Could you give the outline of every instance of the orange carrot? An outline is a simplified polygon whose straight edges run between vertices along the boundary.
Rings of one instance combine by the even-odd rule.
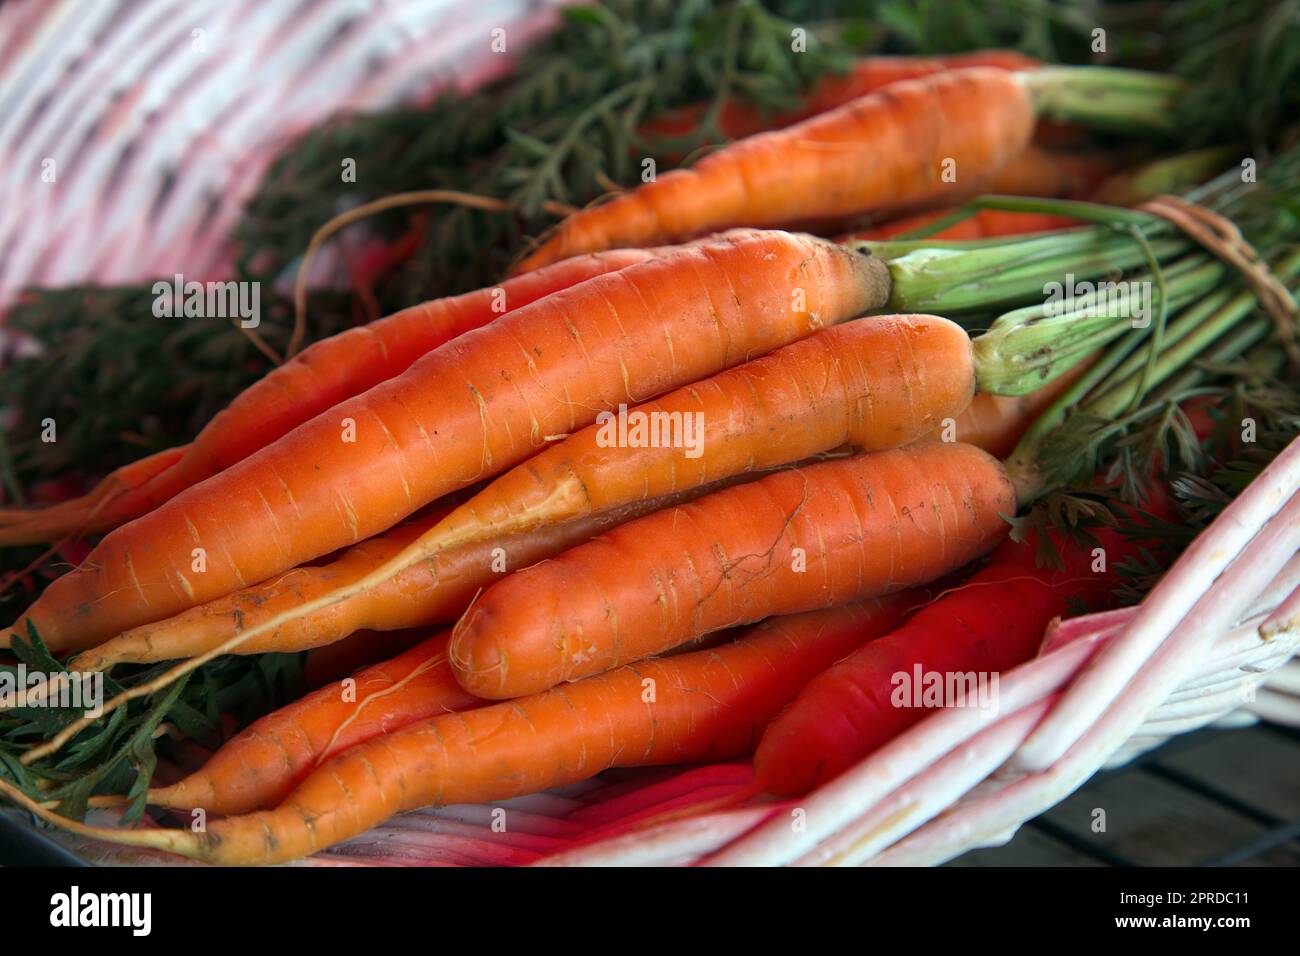
[[[385,530],[434,499],[503,470],[533,454],[549,438],[588,425],[599,412],[695,381],[886,303],[890,292],[889,270],[878,260],[813,237],[741,229],[720,237],[673,250],[546,297],[439,347],[416,362],[407,372],[333,408],[268,447],[108,535],[79,569],[57,580],[0,641],[5,645],[32,622],[53,651],[90,647],[121,631],[177,613]]]
[[[736,225],[779,225],[936,201],[955,185],[944,170],[960,169],[963,184],[983,180],[1023,152],[1034,130],[1035,105],[1020,75],[993,68],[970,68],[903,81],[787,128],[747,138],[709,155],[689,169],[674,170],[604,204],[573,215],[560,224],[553,237],[519,265],[523,273],[574,255],[615,247],[648,245]]]
[[[1114,585],[1116,565],[1139,550],[1137,545],[1107,528],[1096,533],[1107,560],[1099,566],[1091,550],[1057,539],[1057,549],[1065,561],[1064,568],[1035,567],[1034,546],[1006,541],[988,566],[922,610],[892,634],[864,646],[811,681],[796,700],[767,730],[755,756],[755,789],[785,796],[807,793],[844,771],[938,706],[979,706],[980,698],[953,699],[934,688],[951,687],[963,694],[975,694],[981,680],[987,694],[996,675],[1033,657],[1051,620],[1065,613],[1068,601],[1078,600],[1092,607],[1104,606]]]
[[[438,714],[463,711],[485,704],[462,690],[453,678],[446,655],[450,631],[442,631],[391,661],[365,668],[352,677],[323,688],[258,720],[226,743],[199,770],[171,786],[149,790],[149,804],[178,809],[202,808],[211,814],[232,815],[275,806],[316,767],[350,747]]]
[[[900,81],[919,78],[947,70],[983,66],[1015,71],[1038,67],[1040,62],[1019,52],[993,49],[932,58],[908,56],[873,56],[857,60],[846,74],[825,76],[796,109],[769,117],[734,100],[728,100],[723,106],[717,121],[719,129],[728,139],[739,139],[769,130],[780,129],[838,107]],[[707,104],[694,104],[645,125],[640,132],[650,144],[661,138],[684,136],[696,128],[709,108]]]
[[[494,582],[492,552],[509,542],[511,570],[551,556],[621,522],[702,493],[702,488],[849,446],[865,451],[896,447],[918,439],[967,407],[974,385],[970,340],[959,326],[934,316],[881,316],[832,328],[631,410],[622,422],[677,421],[677,440],[688,434],[681,425],[699,419],[689,442],[674,441],[671,426],[634,448],[618,440],[615,420],[587,427],[514,468],[463,504],[359,545],[325,568],[298,568],[265,584],[228,595],[163,621],[140,626],[76,657],[78,671],[199,655],[242,633],[249,635],[232,652],[296,651],[332,642],[359,628],[393,629],[447,620],[464,610],[475,591]],[[386,566],[390,573],[377,582],[376,575]]]
[[[645,500],[515,535],[498,536],[443,551],[392,576],[381,585],[358,590],[350,598],[286,620],[230,651],[242,655],[275,652],[295,652],[326,646],[362,629],[388,631],[452,622],[467,608],[474,595],[506,574],[562,552],[630,519],[702,494],[698,489]],[[328,564],[298,567],[259,585],[228,594],[164,620],[136,627],[76,656],[71,666],[78,671],[96,671],[127,663],[149,663],[199,656],[232,636],[277,619],[319,597],[358,582],[396,556],[454,509],[445,507],[348,549]]]
[[[874,635],[887,631],[912,600],[904,594],[853,611],[859,627],[826,627],[823,620],[770,623],[722,647],[631,665],[532,697],[424,720],[351,748],[313,771],[276,809],[207,822],[206,830],[119,830],[87,826],[57,815],[0,779],[0,792],[47,820],[83,836],[164,850],[222,865],[272,864],[298,858],[359,834],[399,812],[425,806],[497,801],[581,781],[609,768],[715,761],[750,752],[765,725],[811,677]]]
[[[929,582],[988,551],[1006,531],[1002,516],[1015,513],[1014,491],[1000,464],[982,451],[961,444],[925,443],[788,470],[640,519],[497,583],[476,601],[455,628],[450,653],[458,681],[475,696],[497,699],[532,693],[662,651],[714,630],[784,614],[843,604]]]
[[[173,466],[185,455],[188,445],[163,450],[123,466],[99,483],[90,491],[76,499],[58,502],[39,509],[26,508],[0,509],[0,526],[27,521],[38,515],[44,517],[61,515],[70,532],[76,533],[80,529],[71,523],[78,517],[84,521],[90,518],[102,501],[131,492]]]
[[[327,409],[405,371],[417,359],[434,348],[507,313],[583,281],[655,256],[655,250],[619,250],[614,254],[580,258],[521,282],[522,276],[495,287],[425,303],[319,341],[248,388],[204,428],[192,444],[145,460],[171,463],[142,483],[135,475],[145,462],[132,463],[110,475],[86,496],[40,511],[5,511],[0,529],[0,547],[108,530],[156,508],[184,490],[246,458]]]
[[[960,327],[936,316],[870,317],[827,330],[658,399],[589,426],[507,472],[420,537],[420,556],[495,540],[555,523],[588,517],[715,481],[785,465],[850,445],[862,451],[898,447],[922,437],[968,405],[975,385],[969,338]]]

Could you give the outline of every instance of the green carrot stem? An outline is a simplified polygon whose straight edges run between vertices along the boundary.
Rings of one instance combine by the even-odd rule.
[[[1254,298],[1249,293],[1227,287],[1217,290],[1181,312],[1169,326],[1165,347],[1172,348],[1182,343],[1187,336],[1211,322],[1220,314],[1233,320],[1242,318],[1255,305]],[[1095,401],[1108,397],[1118,388],[1131,386],[1136,377],[1147,365],[1146,352],[1127,356],[1125,360],[1116,366],[1104,385],[1091,393],[1090,400]],[[1149,379],[1146,389],[1137,391],[1127,388],[1130,396],[1150,390],[1152,383]]]
[[[1098,359],[1060,396],[1044,410],[1025,433],[1007,460],[1007,468],[1016,483],[1019,500],[1028,502],[1048,490],[1040,463],[1042,447],[1051,435],[1086,397],[1104,394],[1116,379],[1126,379],[1142,366],[1144,360],[1138,349],[1148,336],[1148,328],[1134,328],[1103,351]],[[1227,301],[1231,293],[1227,288],[1202,300],[1188,309],[1170,329],[1169,342],[1176,342],[1211,315]]]
[[[1058,294],[1045,303],[1008,312],[995,321],[988,331],[974,340],[978,388],[994,394],[1025,395],[1065,373],[1090,353],[1123,335],[1128,328],[1142,329],[1144,336],[1152,324],[1146,306],[1129,294],[1132,285],[1097,286],[1105,303],[1099,306],[1096,295],[1061,299]],[[1227,268],[1207,255],[1195,253],[1179,261],[1165,272],[1164,300],[1170,308],[1179,309],[1213,289],[1222,280]],[[1154,281],[1150,273],[1139,274],[1129,281],[1140,284]]]
[[[1067,273],[1086,280],[1143,265],[1148,255],[1132,238],[1106,229],[1067,231],[1014,242],[1004,242],[989,246],[953,243],[921,242],[897,257],[891,257],[892,250],[878,247],[905,244],[867,243],[885,261],[893,281],[893,291],[885,311],[950,313],[1027,300],[1044,295],[1044,287]],[[1187,251],[1192,245],[1180,236],[1152,240],[1151,249],[1162,263]]]
[[[1172,230],[1172,226],[1163,218],[1150,213],[1090,201],[1043,197],[1031,197],[990,194],[975,198],[967,204],[974,209],[983,209],[1060,216],[1103,225],[1147,227],[1152,230]]]
[[[1130,408],[1135,400],[1140,401],[1146,397],[1150,389],[1163,383],[1172,376],[1198,359],[1221,360],[1218,348],[1210,348],[1218,339],[1233,329],[1236,323],[1252,310],[1253,301],[1241,307],[1236,297],[1210,320],[1203,323],[1162,354],[1154,372],[1147,383],[1147,392],[1142,391],[1142,372],[1134,373],[1119,381],[1102,395],[1082,406],[1088,413],[1104,419],[1117,418]],[[1229,348],[1229,358],[1240,354],[1241,348]],[[1251,344],[1259,338],[1252,332],[1248,337]],[[1242,328],[1252,328],[1258,323],[1249,323]],[[1244,295],[1253,300],[1248,292]]]
[[[1147,269],[1154,281],[1158,301],[1157,314],[1147,352],[1147,361],[1143,370],[1143,377],[1134,397],[1135,405],[1138,397],[1146,392],[1162,347],[1169,309],[1168,294],[1165,276],[1148,242],[1137,227],[1131,227],[1131,233],[1147,255]]]
[[[1225,336],[1203,355],[1198,356],[1196,363],[1182,370],[1161,385],[1152,397],[1157,402],[1189,397],[1188,393],[1209,375],[1205,364],[1226,363],[1238,358],[1257,346],[1267,338],[1272,326],[1267,319],[1257,318],[1243,323]],[[1271,349],[1276,354],[1276,347]]]
[[[1147,398],[1184,394],[1206,378],[1204,363],[1230,361],[1267,338],[1273,325],[1264,317],[1248,318],[1256,313],[1256,299],[1251,291],[1226,288],[1217,291],[1182,314],[1170,325],[1163,349],[1153,369],[1148,374],[1146,356],[1136,351],[1146,336],[1146,329],[1133,329],[1120,343],[1114,344],[1090,370],[1036,420],[1007,459],[1007,468],[1023,506],[1050,490],[1072,466],[1072,462],[1056,460],[1049,447],[1051,438],[1068,414],[1076,411],[1109,424],[1092,438],[1098,442],[1123,431],[1131,423],[1149,415],[1161,403]],[[1291,251],[1273,269],[1282,281],[1289,284],[1300,276],[1300,250]]]
[[[1175,106],[1186,85],[1183,80],[1168,75],[1132,70],[1085,66],[1081,67],[1047,67],[1018,74],[1029,89],[1040,116],[1105,129],[1132,132],[1173,132],[1176,128]]]
[[[1114,417],[1102,428],[1093,433],[1092,442],[1100,442],[1119,435],[1129,428],[1157,414],[1172,402],[1180,402],[1197,394],[1196,387],[1209,374],[1201,363],[1222,363],[1234,360],[1267,337],[1271,326],[1267,320],[1256,318],[1234,328],[1198,358],[1198,363],[1187,367],[1170,366],[1166,371],[1172,376],[1150,395],[1146,404],[1120,417]],[[1102,420],[1120,404],[1113,394],[1108,400],[1095,404],[1091,402],[1086,406],[1086,412]]]

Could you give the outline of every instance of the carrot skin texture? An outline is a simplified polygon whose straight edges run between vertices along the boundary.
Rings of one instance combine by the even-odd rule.
[[[734,100],[727,100],[718,119],[719,130],[730,139],[739,139],[770,130],[783,128],[838,107],[900,81],[916,79],[947,70],[983,66],[1015,71],[1035,68],[1041,65],[1038,60],[1015,51],[991,49],[940,57],[872,56],[857,60],[846,74],[823,77],[797,109],[769,117]],[[685,135],[697,126],[708,108],[708,104],[694,104],[648,124],[642,128],[643,137],[650,139]]]
[[[577,258],[525,281],[521,277],[459,296],[428,301],[314,343],[241,393],[209,422],[190,445],[183,446],[175,463],[143,483],[130,481],[130,472],[139,462],[117,470],[88,495],[51,509],[30,512],[26,521],[11,528],[0,528],[0,545],[32,543],[65,534],[105,531],[149,512],[186,489],[247,458],[331,407],[405,371],[418,358],[455,337],[495,320],[504,314],[588,279],[654,257],[655,250],[611,250],[612,254]],[[96,511],[92,506],[115,488],[124,489]]]
[[[208,822],[207,832],[156,831],[156,846],[215,863],[229,865],[271,864],[298,858],[356,835],[402,811],[425,806],[496,801],[584,780],[609,768],[714,761],[750,752],[765,725],[809,678],[865,641],[889,629],[910,602],[907,595],[894,595],[852,610],[840,609],[835,617],[850,615],[856,626],[827,626],[825,618],[770,622],[725,646],[631,665],[532,697],[420,721],[347,750],[307,777],[276,809]]]
[[[1034,129],[1035,112],[1029,93],[1013,73],[986,67],[944,72],[898,83],[787,128],[747,138],[708,155],[691,168],[671,171],[609,202],[575,214],[561,223],[553,237],[518,266],[522,273],[571,256],[607,248],[647,245],[738,225],[774,226],[936,201],[956,186],[943,178],[951,159],[972,184],[989,176],[1025,150]]]
[[[958,325],[934,316],[902,315],[865,318],[831,328],[629,411],[628,420],[699,421],[693,452],[683,447],[619,446],[614,418],[591,425],[507,472],[439,523],[431,538],[436,547],[490,539],[546,523],[584,516],[725,478],[789,464],[848,445],[868,451],[902,446],[920,438],[969,406],[975,385],[970,338]]]
[[[391,631],[452,622],[468,607],[474,595],[507,573],[527,566],[584,542],[618,524],[691,496],[682,495],[650,500],[510,536],[503,536],[444,551],[350,598],[289,621],[240,645],[231,652],[239,655],[302,651],[327,646],[363,629]],[[148,663],[199,656],[228,639],[303,603],[354,582],[389,560],[451,511],[450,506],[353,546],[327,565],[298,567],[262,584],[228,594],[164,620],[136,627],[78,655],[73,664],[78,670],[103,670],[122,663]]]
[[[474,695],[498,700],[536,692],[663,651],[711,631],[768,617],[844,604],[926,583],[989,551],[1006,532],[1002,516],[1015,511],[1014,492],[1000,464],[981,450],[958,444],[924,443],[783,471],[638,520],[505,579],[486,591],[456,624],[450,652],[457,679]]]
[[[383,531],[435,498],[498,472],[532,455],[552,435],[569,433],[593,421],[598,411],[649,397],[747,360],[883,304],[888,295],[888,274],[882,263],[823,240],[780,232],[740,231],[671,251],[544,298],[439,347],[416,362],[407,372],[339,405],[269,446],[109,535],[81,568],[55,581],[14,630],[21,634],[31,619],[53,651],[84,648],[131,627],[155,621]],[[193,569],[195,547],[205,549],[205,570]]]
[[[450,631],[444,630],[390,661],[364,668],[351,678],[354,682],[347,696],[342,682],[335,682],[265,716],[226,742],[202,768],[175,784],[149,792],[150,804],[177,809],[202,808],[211,814],[234,815],[275,806],[317,766],[350,747],[438,714],[462,711],[486,704],[461,689],[452,676],[446,655]]]

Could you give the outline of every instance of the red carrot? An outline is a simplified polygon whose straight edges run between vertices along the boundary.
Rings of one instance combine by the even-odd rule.
[[[1051,620],[1065,613],[1071,600],[1094,607],[1105,604],[1115,583],[1117,563],[1137,551],[1137,545],[1106,528],[1097,533],[1103,553],[1056,540],[1066,567],[1034,567],[1034,547],[1006,542],[989,565],[921,611],[888,637],[872,642],[819,675],[767,730],[755,756],[756,789],[780,795],[803,794],[830,780],[921,719],[933,706],[978,706],[987,701],[977,694],[980,688],[995,694],[995,675],[1033,657]],[[964,700],[949,697],[954,688]]]

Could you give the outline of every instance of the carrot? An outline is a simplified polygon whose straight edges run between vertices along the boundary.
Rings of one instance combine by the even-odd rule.
[[[69,515],[75,511],[84,521],[104,499],[118,496],[132,491],[174,465],[183,457],[188,446],[181,446],[160,451],[119,468],[84,495],[73,500],[61,501],[39,509],[25,508],[0,509],[0,526],[30,520],[36,516]],[[69,524],[70,529],[74,532],[78,530],[76,526]],[[70,522],[73,518],[65,517],[65,522]]]
[[[334,683],[256,721],[226,743],[199,770],[171,786],[149,790],[149,804],[176,809],[204,808],[209,813],[232,815],[275,806],[315,768],[347,748],[437,714],[463,711],[485,704],[462,690],[453,678],[446,655],[450,632],[444,630],[390,661],[365,668],[344,681]]]
[[[985,178],[1024,151],[1032,134],[1036,110],[1028,90],[1013,73],[991,68],[971,68],[903,81],[782,130],[753,136],[706,156],[691,168],[671,171],[602,205],[577,213],[560,224],[553,237],[518,266],[523,273],[574,255],[613,247],[646,245],[740,224],[778,225],[935,201],[952,183],[943,172],[954,164],[971,182]]]
[[[562,522],[583,519],[733,477],[785,465],[848,445],[864,451],[895,447],[912,442],[967,406],[974,388],[970,340],[959,326],[934,316],[887,316],[860,320],[827,330],[629,411],[622,420],[626,430],[640,423],[667,422],[653,442],[646,427],[639,447],[619,441],[617,417],[589,426],[511,470],[423,533],[409,553],[424,560],[448,549],[460,549]],[[390,566],[399,577],[423,576],[409,557]],[[355,582],[348,602],[389,588],[389,582],[364,591]]]
[[[1022,396],[1005,396],[982,393],[977,393],[964,411],[951,424],[951,429],[947,423],[935,429],[930,437],[941,440],[958,441],[975,446],[999,458],[1004,458],[1012,452],[1020,439],[1043,411],[1064,393],[1081,376],[1091,363],[1083,363],[1065,374],[1030,393]]]
[[[405,371],[415,360],[436,347],[509,312],[588,279],[654,257],[655,250],[620,250],[616,254],[579,258],[561,268],[547,270],[524,282],[522,277],[456,297],[433,300],[317,342],[251,386],[212,419],[191,444],[118,469],[87,495],[44,510],[4,512],[0,546],[21,544],[107,530],[148,512],[186,489],[244,459],[329,408]],[[135,475],[146,462],[170,464],[142,482]]]
[[[502,541],[539,536],[548,541],[570,524],[591,529],[548,550],[534,549],[514,568],[554,554],[628,518],[677,503],[723,483],[849,446],[868,451],[910,443],[968,404],[973,386],[970,340],[957,325],[933,316],[888,316],[865,319],[827,330],[629,411],[623,422],[677,421],[677,439],[687,435],[682,423],[699,422],[689,443],[673,441],[671,427],[658,440],[635,447],[619,447],[614,420],[587,427],[506,473],[443,519],[423,522],[417,535],[403,529],[388,536],[394,547],[368,548],[366,557],[347,563],[346,573],[298,569],[273,582],[136,629],[77,657],[77,669],[94,670],[115,663],[192,656],[215,649],[239,653],[297,649],[334,640],[356,627],[402,627],[442,620],[451,596],[459,614],[475,587],[492,583],[487,549]],[[429,589],[426,568],[432,561],[439,580]]]
[[[0,644],[34,624],[53,651],[90,647],[125,629],[161,619],[379,533],[437,497],[503,470],[533,454],[550,436],[573,431],[593,421],[598,412],[690,383],[885,303],[891,291],[888,269],[878,260],[809,236],[743,230],[666,253],[549,296],[431,351],[401,375],[337,406],[257,453],[108,535],[79,569],[55,581]]]
[[[298,567],[259,585],[225,595],[164,620],[136,627],[76,656],[71,666],[80,671],[96,671],[127,663],[147,663],[193,657],[215,648],[228,638],[277,619],[282,622],[230,650],[241,655],[301,651],[327,646],[361,629],[389,631],[451,622],[467,608],[474,595],[504,575],[584,542],[618,524],[701,493],[697,490],[637,502],[517,535],[493,537],[443,551],[392,576],[379,585],[359,589],[347,599],[298,616],[288,613],[318,598],[359,582],[393,559],[455,509],[446,507],[350,548],[326,565]]]
[[[755,756],[755,790],[786,796],[806,793],[830,780],[921,719],[933,706],[978,706],[979,700],[968,695],[963,702],[941,693],[936,700],[925,697],[925,689],[948,685],[969,694],[993,676],[1033,657],[1051,620],[1067,612],[1067,602],[1077,600],[1094,607],[1104,604],[1115,582],[1115,566],[1138,548],[1108,528],[1096,533],[1105,555],[1104,571],[1097,566],[1092,551],[1057,539],[1057,549],[1066,562],[1064,568],[1034,567],[1034,547],[1007,541],[987,567],[922,610],[892,634],[863,647],[811,681],[797,699],[767,730]]]
[[[394,660],[361,669],[346,684],[341,679],[259,720],[225,743],[201,769],[173,785],[149,790],[148,803],[174,809],[204,808],[209,814],[232,815],[275,806],[314,768],[351,746],[444,712],[463,712],[488,703],[465,692],[454,679],[446,654],[450,631],[446,629],[398,655]],[[861,635],[877,634],[901,618],[911,599],[898,595],[840,608],[776,618],[754,627],[749,636],[770,632],[818,635],[820,640],[844,641],[846,637],[825,635],[849,627]]]
[[[1000,464],[982,451],[960,444],[925,443],[789,470],[707,496],[694,503],[652,514],[496,583],[475,602],[455,627],[450,653],[458,681],[475,696],[497,699],[532,693],[662,651],[714,630],[764,618],[842,604],[928,582],[987,552],[1005,532],[1002,515],[1015,513],[1014,492]]]
[[[0,791],[39,816],[72,832],[123,844],[151,847],[222,865],[272,864],[301,857],[361,833],[397,813],[425,806],[496,801],[580,781],[611,768],[715,761],[750,752],[766,723],[818,672],[871,637],[890,629],[911,601],[907,595],[896,595],[835,615],[852,619],[854,626],[827,627],[825,618],[771,622],[725,646],[629,666],[520,700],[427,719],[353,747],[316,769],[275,809],[207,822],[206,830],[120,830],[87,826],[57,815],[0,779]]]
[[[900,81],[919,78],[947,70],[984,66],[1014,71],[1036,68],[1040,62],[1019,52],[993,49],[939,57],[889,56],[874,56],[856,60],[846,74],[823,77],[797,108],[770,117],[734,100],[727,100],[718,115],[717,124],[719,131],[729,139],[739,139],[770,130],[783,128],[838,107]],[[693,104],[647,124],[641,130],[642,138],[651,143],[663,138],[685,136],[699,126],[709,108],[709,104]]]

